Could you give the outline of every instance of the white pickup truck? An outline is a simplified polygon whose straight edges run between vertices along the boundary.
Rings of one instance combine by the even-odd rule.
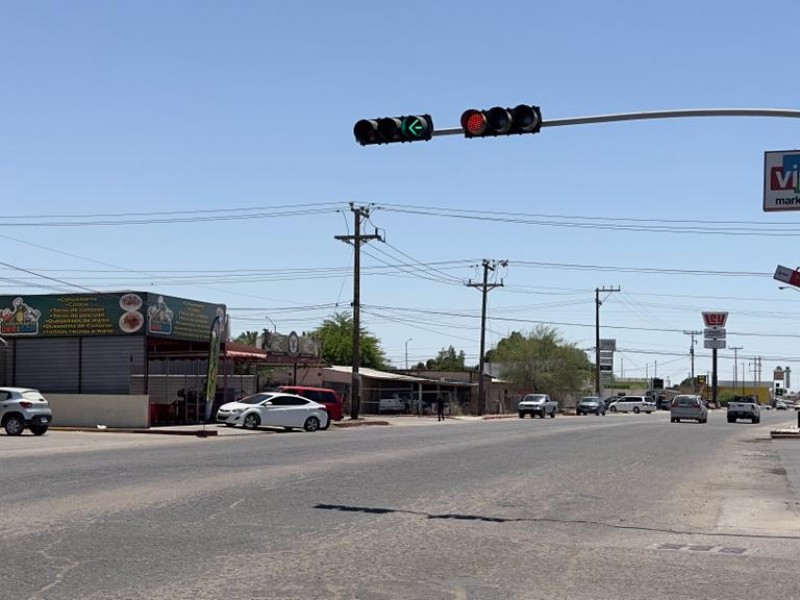
[[[727,409],[727,423],[734,423],[739,419],[750,420],[752,424],[760,423],[761,410],[759,405],[754,397],[748,396],[735,396],[728,402]]]
[[[545,394],[527,394],[519,401],[518,408],[519,418],[523,419],[527,413],[532,418],[538,416],[542,418],[549,415],[553,419],[558,411],[558,403],[550,398],[550,396]]]

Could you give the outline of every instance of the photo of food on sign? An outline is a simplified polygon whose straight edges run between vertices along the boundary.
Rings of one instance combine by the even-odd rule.
[[[166,303],[163,296],[159,296],[156,304],[149,306],[148,311],[148,332],[155,334],[168,335],[172,333],[174,312]]]
[[[136,311],[142,306],[143,302],[142,298],[137,294],[132,293],[128,293],[123,295],[120,299],[119,303],[121,308],[126,311]]]
[[[119,320],[119,328],[125,333],[133,333],[139,330],[144,325],[144,317],[139,311],[128,311],[121,316]]]

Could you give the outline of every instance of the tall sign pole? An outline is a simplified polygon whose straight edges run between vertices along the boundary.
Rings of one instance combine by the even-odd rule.
[[[712,404],[717,405],[718,383],[718,374],[717,351],[726,347],[726,331],[725,327],[727,320],[728,312],[709,312],[701,313],[706,327],[704,330],[704,347],[712,350]]]

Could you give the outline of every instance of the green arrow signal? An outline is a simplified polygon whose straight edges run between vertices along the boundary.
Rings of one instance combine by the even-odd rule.
[[[409,124],[407,119],[404,124],[406,131],[417,137],[420,137],[424,128],[419,118],[415,117],[411,123]]]

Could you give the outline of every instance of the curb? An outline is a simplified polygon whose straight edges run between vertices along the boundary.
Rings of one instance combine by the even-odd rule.
[[[359,427],[366,426],[388,426],[391,424],[386,421],[341,421],[337,422],[333,422],[332,425],[333,427],[342,428]]]
[[[800,439],[800,430],[774,430],[770,432],[770,437],[773,439]]]
[[[171,430],[149,429],[113,428],[108,428],[102,429],[83,427],[50,427],[49,429],[57,431],[89,432],[96,433],[117,433],[140,434],[168,435],[189,436],[201,437],[201,438],[218,436],[219,431],[213,430]]]

